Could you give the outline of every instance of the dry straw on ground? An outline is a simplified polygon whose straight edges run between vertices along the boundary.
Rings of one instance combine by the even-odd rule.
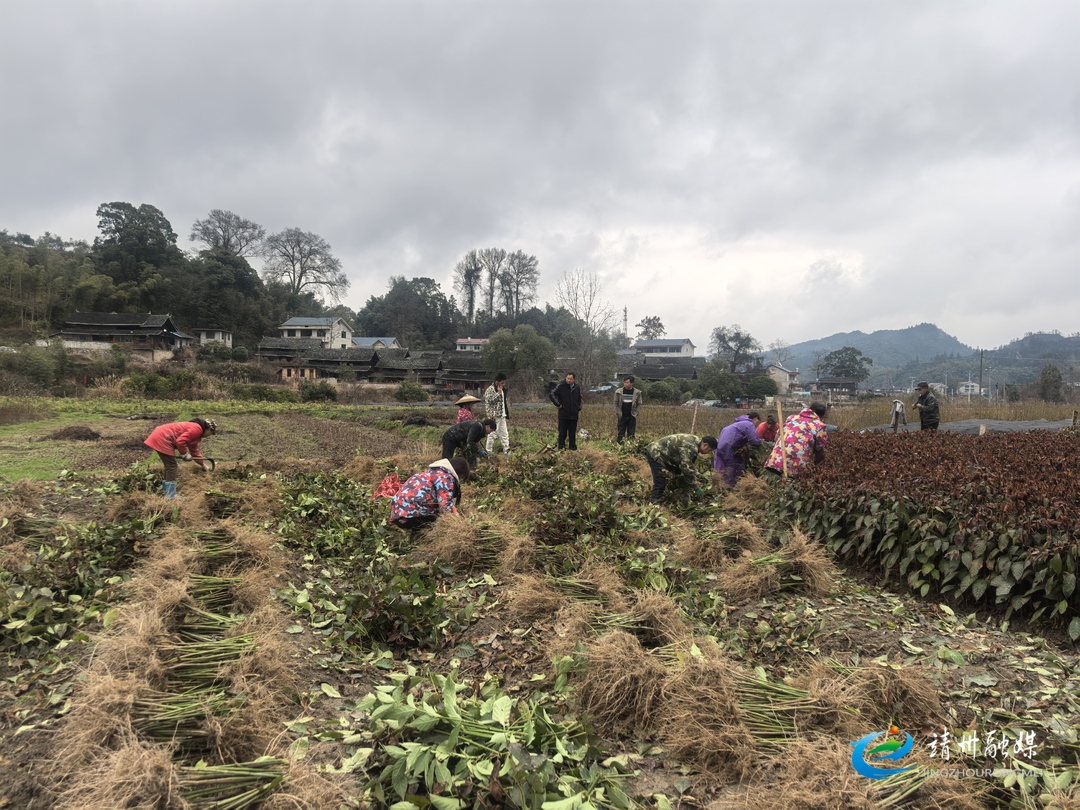
[[[709,778],[722,782],[740,781],[747,777],[758,763],[754,738],[743,721],[743,712],[738,704],[734,685],[737,675],[734,665],[722,658],[700,659],[694,658],[664,682],[662,698],[663,711],[659,724],[661,740],[674,759],[697,767]]]
[[[581,710],[602,733],[629,734],[650,729],[654,726],[660,708],[662,688],[667,674],[663,666],[645,651],[636,637],[623,631],[615,631],[589,642],[585,658],[586,668],[576,681],[575,694]]]
[[[59,808],[86,810],[116,810],[123,807],[132,810],[183,810],[187,805],[179,795],[179,769],[172,761],[172,753],[169,747],[144,743],[130,735],[122,744],[107,752],[80,770],[59,795],[57,804]]]
[[[530,575],[518,575],[514,580],[507,591],[507,605],[510,616],[517,621],[528,623],[554,619],[560,610],[568,604],[570,599],[557,591],[546,581]]]
[[[756,558],[766,553],[768,548],[759,528],[747,520],[738,518],[723,518],[716,526],[700,531],[686,524],[675,524],[672,529],[676,559],[701,570],[716,572],[724,570],[734,561],[743,557]]]
[[[784,590],[793,590],[812,595],[826,595],[833,590],[838,573],[821,544],[810,540],[797,529],[782,539],[778,550],[762,556],[754,556],[748,552],[721,572],[718,578],[718,586],[727,596],[737,600],[755,599]]]
[[[727,492],[723,502],[724,509],[729,512],[746,513],[761,509],[768,504],[771,493],[771,488],[769,483],[766,479],[751,475],[743,475],[734,488]]]
[[[675,644],[690,635],[690,628],[682,612],[674,601],[664,594],[650,591],[637,593],[631,612],[640,623],[638,634],[645,647],[663,647]]]

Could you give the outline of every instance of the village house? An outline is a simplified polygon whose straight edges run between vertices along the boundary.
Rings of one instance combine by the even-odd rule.
[[[455,350],[459,352],[481,353],[485,345],[490,341],[487,338],[475,339],[469,337],[465,338],[456,339]]]
[[[800,389],[800,385],[798,381],[798,367],[793,371],[787,369],[781,365],[776,363],[772,363],[767,366],[765,373],[776,383],[778,395],[784,396]]]
[[[115,345],[126,347],[134,353],[147,354],[151,361],[170,359],[175,351],[188,348],[195,343],[195,337],[179,331],[169,314],[152,314],[77,312],[65,321],[59,333],[50,337],[60,337],[65,349],[76,352],[85,352],[106,350]]]
[[[220,342],[232,349],[233,337],[232,332],[219,326],[194,327],[191,331],[194,337],[200,346],[213,342]]]
[[[329,317],[292,317],[278,327],[279,338],[305,338],[318,339],[324,348],[345,349],[352,345],[353,333],[353,328],[341,318]]]
[[[354,347],[374,350],[383,349],[400,349],[404,348],[396,337],[367,337],[353,336],[352,341]]]
[[[630,348],[636,352],[649,356],[656,355],[670,357],[674,356],[687,357],[694,357],[695,345],[688,339],[668,339],[640,340],[634,343]]]

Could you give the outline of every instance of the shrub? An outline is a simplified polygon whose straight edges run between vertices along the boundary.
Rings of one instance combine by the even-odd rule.
[[[412,382],[402,382],[395,391],[395,397],[398,401],[405,402],[427,402],[429,399],[429,395],[422,385]]]
[[[301,402],[324,402],[337,400],[337,391],[335,387],[326,381],[313,382],[306,380],[302,380],[298,386],[298,393]]]
[[[249,352],[247,348],[242,346],[232,348],[231,359],[236,362],[243,363],[249,361]]]

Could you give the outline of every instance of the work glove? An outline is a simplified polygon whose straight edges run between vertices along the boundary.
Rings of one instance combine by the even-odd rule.
[[[181,459],[185,461],[191,461],[193,457],[192,456],[190,452],[186,452],[180,456]]]
[[[695,497],[699,497],[699,499],[702,495],[703,497],[704,491],[701,487],[697,487],[694,492]]]

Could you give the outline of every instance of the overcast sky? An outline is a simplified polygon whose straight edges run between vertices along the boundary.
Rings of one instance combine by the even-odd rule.
[[[578,267],[599,276],[605,299],[633,326],[645,316],[660,316],[670,337],[690,337],[703,355],[713,326],[739,323],[765,345],[779,338],[790,344],[842,331],[902,328],[928,320],[972,346],[995,347],[1032,330],[1080,331],[1080,4],[1074,0],[695,2],[453,0],[364,2],[6,0],[0,56],[0,230],[92,240],[97,234],[96,207],[105,201],[160,207],[188,250],[191,224],[219,207],[260,223],[270,232],[296,226],[328,240],[352,282],[345,303],[354,308],[385,291],[389,275],[431,276],[451,295],[454,264],[470,249],[495,246],[537,255],[544,302],[563,273]]]

